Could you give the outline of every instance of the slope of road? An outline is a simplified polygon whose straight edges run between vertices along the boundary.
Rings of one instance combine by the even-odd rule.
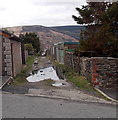
[[[3,94],[2,97],[2,118],[116,118],[116,106],[114,105],[99,104],[95,103],[93,104],[89,103],[77,102],[53,99],[42,98],[36,97],[28,97],[23,95],[9,94]]]

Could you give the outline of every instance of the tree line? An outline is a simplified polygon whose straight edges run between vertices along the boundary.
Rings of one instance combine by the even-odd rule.
[[[40,41],[38,35],[35,33],[34,32],[30,33],[20,34],[19,36],[23,41],[23,42],[25,45],[25,49],[28,50],[29,53],[33,51],[37,53],[40,51]]]
[[[86,29],[81,31],[80,42],[79,49],[78,47],[78,52],[84,53],[85,52],[89,51],[95,56],[103,56],[118,57],[118,2],[108,3],[110,2],[88,2],[88,4],[87,5],[83,5],[82,8],[76,8],[76,9],[79,14],[79,16],[72,15],[73,19],[78,23],[76,24],[81,24],[85,26],[86,28]]]

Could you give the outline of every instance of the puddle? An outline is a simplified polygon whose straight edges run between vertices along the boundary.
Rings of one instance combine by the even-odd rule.
[[[59,78],[56,73],[56,71],[52,68],[54,67],[48,67],[48,68],[37,70],[39,71],[32,72],[32,74],[28,77],[26,78],[28,82],[37,82],[42,81],[48,79],[54,80],[55,81],[59,80]]]

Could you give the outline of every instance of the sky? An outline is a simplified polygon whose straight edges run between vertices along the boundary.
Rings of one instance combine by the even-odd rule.
[[[0,0],[0,27],[8,27],[24,25],[36,25],[51,26],[55,26],[72,25],[77,25],[75,21],[72,19],[72,15],[76,15],[77,16],[79,15],[77,11],[74,9],[77,7],[81,7],[82,5],[86,5],[86,0]]]

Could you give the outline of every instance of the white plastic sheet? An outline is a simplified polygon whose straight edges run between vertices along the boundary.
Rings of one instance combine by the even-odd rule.
[[[36,73],[38,74],[30,75],[30,76],[26,78],[28,82],[37,82],[42,81],[48,79],[54,80],[55,81],[59,80],[59,78],[56,73],[56,71],[52,68],[54,67],[47,67],[49,68],[41,69]]]

